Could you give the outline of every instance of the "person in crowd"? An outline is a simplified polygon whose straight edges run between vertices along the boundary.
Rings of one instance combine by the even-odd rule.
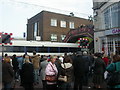
[[[94,88],[101,88],[101,84],[103,83],[104,79],[104,74],[106,67],[106,66],[103,60],[102,59],[102,54],[100,53],[96,53],[94,54],[95,58],[95,63],[93,73],[94,71],[93,78]]]
[[[45,70],[48,63],[47,58],[46,56],[42,57],[45,58],[42,60],[45,60],[41,62],[41,65],[40,70],[41,68],[40,77],[42,81],[43,89],[44,90],[46,90],[46,85],[45,74]]]
[[[4,87],[2,87],[6,90],[10,90],[12,88],[12,84],[11,84],[13,80],[14,72],[12,66],[10,64],[10,57],[6,56],[5,58],[4,56],[4,61],[2,63],[2,82]]]
[[[19,81],[19,76],[18,72],[19,68],[18,66],[19,64],[17,60],[16,54],[15,53],[12,57],[12,62],[14,73],[14,77],[16,81]]]
[[[73,61],[72,62],[75,60],[76,54],[74,51],[73,54],[70,56]]]
[[[83,60],[82,56],[82,52],[80,51],[78,52],[77,53],[75,59],[73,62],[74,72],[74,79],[75,77],[74,86],[74,90],[82,90],[83,83],[83,79],[85,74],[85,60]]]
[[[67,81],[66,82],[62,81],[59,81],[59,85],[58,86],[59,90],[70,90],[74,87],[72,87],[73,81],[73,69],[72,60],[70,56],[66,56],[63,61],[63,63],[61,63],[61,69],[59,75],[60,77],[60,75],[63,76],[67,76]]]
[[[22,75],[21,77],[22,66],[24,62],[25,54],[24,55],[20,57],[17,59],[18,63],[19,70],[20,80],[20,86],[22,86]]]
[[[66,51],[64,54],[64,57],[68,56],[67,55]]]
[[[44,55],[41,55],[40,62],[44,61]]]
[[[62,62],[60,61],[64,58],[60,57],[57,57],[56,61],[55,62],[56,68],[57,66],[58,73],[59,75],[59,72],[61,65]]]
[[[37,54],[36,56],[36,51],[33,51],[33,56],[31,56],[32,63],[34,68],[34,75],[35,73],[34,78],[34,83],[35,85],[39,84],[39,75],[40,63],[40,58]]]
[[[91,63],[90,57],[88,55],[86,51],[84,51],[83,54],[82,58],[83,58],[84,61],[85,59],[85,70],[84,81],[84,85],[87,86],[88,86],[88,80],[90,71]],[[88,88],[90,88],[89,86]]]
[[[107,67],[109,63],[109,59],[107,55],[108,54],[103,54],[103,57],[102,58],[105,63],[105,64]]]
[[[57,58],[57,56],[52,56],[51,55],[50,60],[46,68],[45,73],[47,75],[55,75],[57,78],[58,73],[57,66],[56,68],[55,62]],[[47,80],[47,84],[46,89],[49,90],[57,90],[57,81],[52,82],[48,81]]]
[[[106,69],[109,73],[113,73],[115,71],[120,72],[120,55],[115,55],[114,54],[112,63],[108,65]],[[111,86],[108,87],[112,88],[120,88],[120,83],[119,85]],[[116,66],[115,67],[115,65],[116,65]]]
[[[24,63],[22,66],[21,77],[22,75],[22,84],[25,89],[26,90],[33,90],[34,74],[33,64],[30,62],[29,57],[30,56],[26,55],[25,54]]]
[[[110,52],[110,57],[109,64],[112,63],[113,59],[113,56],[116,54],[114,52]]]
[[[10,58],[10,65],[13,67],[12,62],[12,60],[8,55],[7,52],[4,56],[3,60],[7,57],[9,57]]]
[[[63,62],[63,58],[64,60],[63,56],[60,56],[59,59],[62,64]]]
[[[94,54],[92,53],[90,53],[89,56],[91,64],[90,66],[89,77],[91,77],[92,79],[93,73],[94,65],[95,63],[94,58]]]

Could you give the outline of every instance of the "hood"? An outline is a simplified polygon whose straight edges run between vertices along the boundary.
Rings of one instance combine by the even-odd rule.
[[[66,67],[66,69],[72,67],[72,64],[70,63],[65,63],[63,64],[61,64],[62,68],[63,68],[65,69]],[[64,66],[64,64],[65,64],[65,67]]]
[[[34,55],[30,57],[34,58],[39,58],[39,56],[37,55]]]

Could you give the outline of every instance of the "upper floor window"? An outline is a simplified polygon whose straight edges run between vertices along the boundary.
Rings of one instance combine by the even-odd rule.
[[[51,41],[57,41],[57,34],[51,34]]]
[[[66,27],[66,21],[60,21],[60,26],[62,27]]]
[[[51,19],[51,26],[57,26],[57,19]]]
[[[34,39],[36,39],[38,29],[38,25],[36,21],[34,24]]]
[[[74,29],[74,22],[69,22],[69,28]]]
[[[63,39],[67,36],[65,35],[61,35],[61,40],[65,40]]]
[[[104,19],[105,29],[113,28],[118,27],[120,27],[119,21],[120,19],[120,15],[119,17],[120,13],[120,2],[113,4],[108,7],[103,11]]]

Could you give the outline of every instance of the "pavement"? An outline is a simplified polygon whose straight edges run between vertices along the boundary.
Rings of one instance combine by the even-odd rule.
[[[19,90],[17,89],[23,90],[25,89],[21,86],[20,85],[20,81],[16,81],[14,80],[12,84],[14,86],[14,90]],[[90,77],[88,86],[83,86],[83,90],[88,90],[89,89],[93,90],[94,88],[93,89],[92,77],[91,79]],[[40,89],[39,90],[41,89],[42,90],[42,82],[40,78],[39,84],[35,85],[34,86],[34,90],[38,89],[36,90]],[[101,86],[102,86],[102,89],[107,89],[107,86],[105,82],[103,82]],[[0,83],[0,90],[2,87],[2,83]]]
[[[93,90],[95,88],[91,88],[93,87],[92,78],[91,79],[90,77],[88,86],[83,86],[83,90],[89,89]],[[20,81],[14,83],[15,87],[14,90],[21,89],[19,90],[23,89],[23,90],[25,89],[21,86],[20,85]],[[34,86],[34,90],[39,89],[39,90],[42,89],[42,82],[40,78],[39,84],[35,85]],[[101,86],[102,86],[102,89],[107,89],[107,87],[106,82],[103,82]]]
[[[14,90],[21,89],[19,90],[24,89],[23,86],[20,86],[20,81],[15,81],[17,82],[13,82]],[[39,84],[33,86],[34,88],[35,89],[39,89],[37,88],[42,89],[42,84],[41,79],[39,83]]]

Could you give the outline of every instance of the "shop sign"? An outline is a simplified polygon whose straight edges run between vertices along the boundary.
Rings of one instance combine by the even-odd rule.
[[[105,35],[118,34],[120,34],[120,27],[119,29],[115,29],[107,30],[105,31]]]

